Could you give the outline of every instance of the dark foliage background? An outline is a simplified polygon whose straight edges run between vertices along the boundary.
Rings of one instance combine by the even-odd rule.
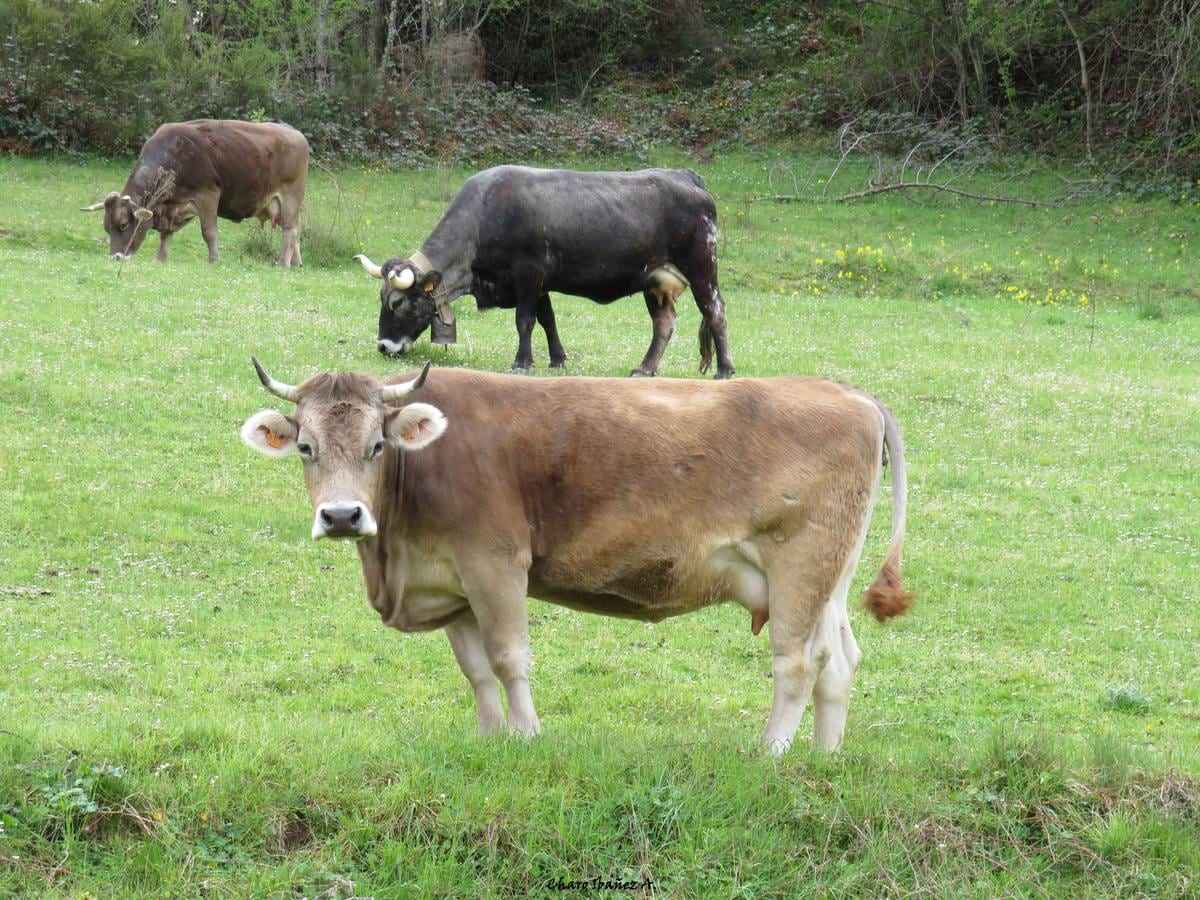
[[[909,136],[917,124],[1004,137],[1013,146],[1076,158],[1119,157],[1141,168],[1193,173],[1200,157],[1200,4],[1194,0],[907,0],[859,2],[684,0],[158,0],[0,0],[0,149],[11,153],[90,150],[132,152],[160,122],[200,117],[281,118],[303,129],[319,154],[404,165],[552,157],[603,150],[634,152],[650,142],[669,141],[708,151],[729,143],[812,142],[850,120]]]

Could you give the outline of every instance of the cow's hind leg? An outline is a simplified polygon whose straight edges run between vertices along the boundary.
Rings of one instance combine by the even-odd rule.
[[[284,194],[276,201],[279,205],[278,220],[282,227],[282,245],[281,256],[277,263],[279,267],[302,266],[302,261],[299,244],[300,230],[300,210],[302,195],[300,197]]]
[[[780,753],[790,745],[810,695],[814,693],[814,737],[819,746],[833,750],[840,740],[845,721],[851,679],[858,664],[858,651],[845,614],[845,597],[862,545],[864,527],[875,492],[870,484],[851,475],[823,488],[824,502],[795,533],[786,533],[787,522],[778,524],[769,538],[760,543],[767,573],[770,639],[773,659],[774,699],[763,739],[769,750]]]
[[[732,377],[735,372],[730,350],[724,302],[719,290],[716,251],[717,230],[715,219],[706,219],[701,225],[685,258],[676,261],[677,266],[687,279],[702,317],[700,328],[700,372],[710,369],[714,343],[717,357],[717,371],[714,378],[721,379]]]
[[[785,573],[772,566],[769,578],[769,630],[772,658],[773,702],[763,736],[763,742],[769,752],[781,754],[791,745],[823,662],[814,652],[816,618],[828,594],[813,588],[807,574],[792,571]]]
[[[489,664],[482,635],[477,622],[473,615],[468,614],[444,628],[460,668],[473,688],[476,704],[479,734],[484,735],[501,730],[504,726],[504,713],[501,704],[497,679]]]
[[[850,626],[846,601],[852,577],[856,568],[858,553],[855,553],[826,606],[818,630],[818,641],[828,652],[827,662],[816,679],[813,695],[814,720],[813,739],[815,746],[825,750],[835,750],[841,745],[847,717],[852,682],[862,656]]]
[[[647,309],[652,319],[653,335],[651,343],[641,364],[630,372],[631,377],[655,375],[663,353],[674,332],[677,315],[673,298],[658,290],[648,290],[643,293]]]
[[[828,652],[827,661],[816,681],[813,698],[814,712],[813,742],[823,750],[834,750],[841,744],[848,712],[851,686],[861,660],[861,652],[852,631],[848,616],[847,597],[864,546],[877,497],[882,465],[882,446],[873,456],[874,464],[870,483],[847,492],[847,508],[860,508],[856,537],[818,627],[818,642]],[[853,502],[863,497],[865,502]]]
[[[565,351],[561,343],[557,329],[555,317],[550,298],[548,293],[542,293],[539,299],[536,313],[536,317],[546,336],[550,358],[550,368],[563,368],[567,358]]]
[[[531,343],[532,330],[538,315],[540,299],[544,294],[541,288],[542,273],[533,267],[524,266],[512,272],[514,286],[516,327],[518,334],[518,350],[511,370],[517,372],[532,368],[534,364]]]

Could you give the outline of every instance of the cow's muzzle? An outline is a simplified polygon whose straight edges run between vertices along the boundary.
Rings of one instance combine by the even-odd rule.
[[[393,356],[406,353],[411,347],[413,343],[413,339],[409,337],[403,337],[398,343],[384,338],[379,338],[377,342],[377,347],[380,352],[388,356]]]
[[[374,536],[377,532],[377,524],[369,509],[363,503],[356,501],[323,502],[316,509],[312,530],[312,538],[316,540],[321,538],[352,539],[356,540]]]
[[[128,260],[132,258],[132,254],[128,254],[121,252],[117,252],[110,254],[110,259],[120,261],[124,261]]]

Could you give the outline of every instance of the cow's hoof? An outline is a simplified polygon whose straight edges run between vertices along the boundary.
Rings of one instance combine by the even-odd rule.
[[[510,372],[514,374],[527,374],[533,367],[533,363],[524,364],[518,363],[514,363],[510,369]]]
[[[720,370],[714,375],[714,380],[723,380],[732,378],[736,372],[732,369]]]
[[[555,369],[565,369],[566,365],[564,360],[560,360],[556,361],[551,361],[548,368]]]
[[[648,377],[656,377],[656,371],[649,371],[639,367],[630,371],[629,377],[633,378]]]

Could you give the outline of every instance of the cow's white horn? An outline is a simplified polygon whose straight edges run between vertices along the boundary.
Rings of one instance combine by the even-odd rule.
[[[432,362],[427,360],[421,372],[415,379],[400,384],[392,385],[385,385],[381,390],[380,397],[383,402],[390,402],[398,400],[418,390],[423,385]]]
[[[415,274],[411,268],[405,268],[402,273],[391,272],[388,277],[389,284],[394,288],[401,290],[405,290],[412,286],[415,280]]]
[[[251,355],[251,360],[262,383],[269,392],[280,398],[295,403],[300,401],[300,393],[297,387],[277,381],[270,377],[255,357]]]
[[[364,254],[355,254],[354,259],[359,261],[365,270],[371,275],[376,278],[382,278],[382,274],[381,267],[375,264]]]
[[[96,211],[105,207],[108,199],[119,196],[117,191],[113,191],[108,194],[105,200],[99,201],[91,205],[80,208],[80,211]]]

